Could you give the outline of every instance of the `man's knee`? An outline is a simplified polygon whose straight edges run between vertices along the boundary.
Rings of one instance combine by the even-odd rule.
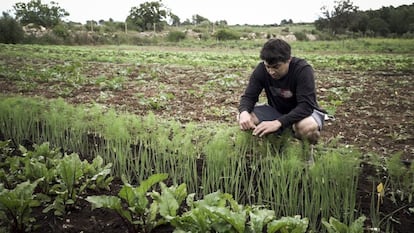
[[[294,133],[295,131],[295,136],[301,139],[307,139],[313,144],[315,144],[318,140],[320,136],[319,127],[318,123],[317,123],[313,117],[308,117],[304,119],[293,125]]]
[[[299,134],[304,136],[311,132],[313,132],[319,130],[319,126],[318,124],[313,117],[308,117],[294,124],[294,128],[295,132]]]

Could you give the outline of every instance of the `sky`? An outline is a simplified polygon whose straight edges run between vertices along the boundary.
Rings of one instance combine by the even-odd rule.
[[[182,22],[187,19],[191,20],[192,16],[197,14],[213,22],[221,20],[225,20],[229,25],[244,24],[256,25],[273,24],[278,24],[284,19],[288,20],[291,19],[296,23],[300,23],[313,22],[322,16],[321,6],[328,6],[330,10],[335,4],[335,0],[306,0],[302,1],[284,0],[182,0],[161,0],[166,8],[170,9],[172,13],[178,16]],[[70,15],[63,20],[84,23],[88,20],[108,20],[111,18],[116,21],[124,21],[129,14],[131,8],[136,7],[145,2],[149,2],[157,0],[54,0],[59,6],[67,11]],[[392,6],[397,7],[404,4],[409,5],[413,4],[414,0],[351,0],[354,6],[358,6],[360,10],[375,10],[380,9],[383,5],[387,7]],[[27,0],[0,0],[0,11],[13,13],[13,6],[18,2],[30,2]],[[50,0],[42,0],[42,3],[49,4]]]

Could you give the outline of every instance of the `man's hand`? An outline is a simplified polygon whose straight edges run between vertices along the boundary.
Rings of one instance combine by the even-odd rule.
[[[261,137],[265,135],[270,133],[275,132],[281,127],[281,125],[280,121],[276,120],[272,121],[264,121],[257,125],[253,131],[253,135]]]
[[[252,116],[249,112],[245,111],[241,112],[243,113],[240,113],[238,121],[239,121],[240,129],[242,130],[246,130],[253,129],[257,126],[254,123],[253,117]]]

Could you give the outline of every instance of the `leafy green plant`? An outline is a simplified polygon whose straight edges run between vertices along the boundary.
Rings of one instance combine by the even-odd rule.
[[[285,233],[305,233],[308,227],[309,221],[307,218],[301,218],[300,216],[296,216],[294,217],[282,217],[281,219],[275,220],[269,223],[267,228],[267,232],[270,233],[274,233],[278,232]]]
[[[74,205],[77,199],[79,194],[86,188],[87,184],[82,182],[81,181],[83,176],[82,161],[80,160],[78,155],[75,153],[64,157],[57,163],[56,167],[56,171],[58,183],[53,185],[50,191],[51,193],[56,195],[54,202],[43,210],[47,213],[54,208],[54,214],[58,216],[63,215],[69,207]]]
[[[326,228],[328,232],[329,233],[363,233],[364,231],[364,222],[367,218],[365,216],[361,216],[348,226],[337,219],[333,217],[329,217],[329,223],[326,219],[322,218],[322,223]]]
[[[224,193],[218,191],[207,195],[202,199],[194,202],[194,194],[189,195],[187,198],[187,204],[190,208],[190,210],[186,212],[181,216],[172,219],[171,224],[176,228],[176,232],[237,232],[241,233],[245,231],[245,227],[247,214],[247,210],[245,209],[234,200],[230,194]]]
[[[267,209],[260,206],[251,206],[249,212],[249,219],[250,219],[248,223],[247,230],[249,232],[263,232],[265,228],[271,221],[275,219],[275,212],[272,210]]]
[[[95,84],[97,84],[99,86],[100,90],[104,91],[108,90],[113,91],[117,91],[122,90],[124,82],[125,82],[126,78],[122,76],[114,77],[108,77],[101,75],[96,79]]]
[[[46,142],[39,145],[34,144],[34,150],[27,150],[25,147],[21,146],[19,148],[22,153],[24,158],[23,162],[24,164],[22,168],[25,179],[34,180],[41,178],[44,178],[38,185],[38,186],[43,194],[48,194],[50,190],[50,185],[54,182],[56,174],[56,161],[62,158],[62,153],[59,152],[58,149],[54,149],[50,148],[50,143]]]
[[[0,139],[0,162],[2,162],[4,158],[6,158],[9,153],[10,155],[11,149],[9,146],[9,145],[11,141],[12,140],[8,140],[2,141]]]
[[[55,174],[55,160],[61,158],[62,156],[58,149],[51,149],[48,142],[38,145],[35,144],[33,150],[28,150],[20,144],[17,151],[20,155],[16,156],[11,154],[12,149],[6,144],[8,149],[4,148],[1,155],[3,161],[0,165],[0,180],[2,181],[6,188],[10,188],[23,181],[28,180],[33,181],[43,177],[43,180],[38,185],[45,194],[49,191],[49,184],[54,180]]]
[[[175,98],[175,96],[173,93],[169,93],[161,92],[158,96],[154,96],[149,98],[142,96],[145,98],[141,98],[139,101],[140,104],[150,107],[152,109],[157,110],[164,109],[168,108],[168,104],[171,100]]]
[[[9,229],[11,233],[23,233],[32,228],[31,223],[36,220],[31,217],[32,207],[36,207],[40,205],[40,201],[36,200],[35,197],[34,190],[38,184],[42,179],[38,179],[32,183],[30,181],[26,181],[18,184],[15,188],[10,190],[4,188],[3,184],[0,184],[0,213],[3,212],[6,217],[6,221],[9,225]]]
[[[180,206],[187,196],[187,188],[186,184],[174,185],[169,187],[161,181],[160,183],[161,193],[154,190],[151,195],[153,201],[151,204],[151,209],[156,210],[152,213],[158,213],[164,218],[157,222],[157,225],[164,224],[162,223],[168,222],[172,219],[177,216]],[[151,218],[156,219],[156,215]]]
[[[84,173],[85,173],[88,184],[87,188],[96,190],[101,189],[110,190],[110,187],[109,187],[111,183],[114,178],[111,174],[112,163],[110,163],[104,164],[104,162],[101,156],[98,156],[93,159],[92,163],[85,163],[84,166]]]
[[[224,193],[219,191],[205,195],[203,199],[194,202],[194,194],[190,194],[187,198],[187,204],[191,209],[185,212],[181,215],[171,220],[172,225],[175,227],[175,233],[192,232],[231,232],[244,233],[263,232],[274,233],[279,232],[286,233],[290,232],[303,233],[307,231],[309,220],[306,218],[300,218],[300,216],[290,217],[286,217],[276,220],[274,211],[258,206],[244,206],[237,203],[230,194]]]
[[[51,194],[56,195],[53,203],[44,209],[46,213],[54,209],[54,214],[58,216],[63,215],[67,210],[76,205],[76,202],[81,194],[88,188],[95,189],[109,189],[109,185],[113,178],[110,174],[112,164],[108,164],[104,166],[102,158],[98,155],[89,165],[88,161],[81,161],[78,154],[74,153],[66,155],[56,163],[56,180],[50,191]]]
[[[0,141],[0,181],[2,185],[9,189],[15,187],[15,185],[21,181],[21,171],[20,173],[21,159],[23,157],[17,156],[12,156],[12,150],[10,146],[9,145],[11,141],[12,140],[7,140],[5,141]]]
[[[117,196],[110,196],[106,195],[96,196],[88,196],[86,200],[92,204],[92,208],[107,208],[116,211],[125,221],[128,225],[128,229],[130,233],[139,232],[150,232],[157,224],[157,210],[160,210],[162,213],[167,215],[172,213],[172,208],[158,205],[161,203],[171,204],[169,202],[161,201],[161,197],[155,194],[155,196],[159,197],[159,201],[157,205],[151,205],[147,197],[150,188],[154,185],[168,178],[168,174],[163,173],[161,174],[154,174],[147,179],[141,182],[139,186],[135,187],[128,183],[124,180],[124,184]]]

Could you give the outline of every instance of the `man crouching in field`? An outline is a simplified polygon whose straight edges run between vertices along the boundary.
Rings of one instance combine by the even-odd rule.
[[[318,105],[316,98],[315,82],[313,69],[305,60],[291,56],[291,46],[286,42],[279,39],[271,39],[265,43],[260,52],[260,57],[262,60],[256,67],[253,72],[244,93],[241,97],[239,107],[239,113],[238,122],[242,130],[253,130],[253,135],[263,136],[270,133],[275,133],[280,134],[284,129],[292,128],[296,137],[308,140],[311,144],[316,144],[319,138],[326,114]],[[258,105],[259,96],[264,88],[268,103],[264,105]]]

